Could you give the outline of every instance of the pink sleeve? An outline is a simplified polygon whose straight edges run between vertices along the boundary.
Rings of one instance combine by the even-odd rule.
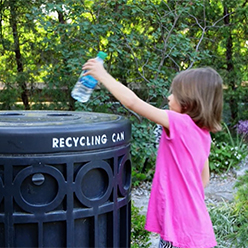
[[[169,124],[169,135],[170,136],[166,135],[166,138],[170,140],[170,139],[174,139],[176,133],[177,135],[189,128],[189,122],[193,122],[191,118],[188,115],[175,112],[170,110],[166,110],[167,114],[168,114]]]

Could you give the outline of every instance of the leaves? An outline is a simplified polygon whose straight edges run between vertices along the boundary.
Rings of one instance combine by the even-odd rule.
[[[246,143],[244,141],[243,137],[241,136],[237,133],[235,135],[231,133],[230,129],[228,127],[224,122],[223,125],[224,129],[215,137],[213,137],[211,145],[210,157],[209,160],[210,170],[214,172],[219,174],[223,172],[223,171],[227,171],[231,168],[239,165],[240,162],[244,159],[245,159],[248,154],[248,151]]]
[[[145,223],[145,216],[140,214],[140,209],[134,206],[133,201],[131,206],[132,208],[131,214],[132,212],[131,219],[132,226],[131,233],[131,247],[134,248],[138,248],[142,247],[144,248],[148,248],[150,247],[149,234],[150,236],[149,232],[144,229]]]

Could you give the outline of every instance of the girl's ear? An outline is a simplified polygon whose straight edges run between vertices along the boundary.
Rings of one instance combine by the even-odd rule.
[[[181,107],[182,113],[185,113],[187,111],[187,107],[185,106],[183,106]]]

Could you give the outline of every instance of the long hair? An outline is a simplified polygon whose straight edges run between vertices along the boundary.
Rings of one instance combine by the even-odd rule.
[[[223,83],[222,79],[218,73],[213,69],[208,67],[206,68],[191,69],[184,71],[180,72],[173,80],[171,86],[171,90],[174,96],[180,105],[182,109],[182,113],[187,113],[200,128],[205,128],[212,132],[216,132],[221,130],[221,123],[223,103]]]

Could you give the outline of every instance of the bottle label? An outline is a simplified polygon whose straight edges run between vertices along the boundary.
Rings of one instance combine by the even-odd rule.
[[[94,89],[97,83],[97,80],[92,77],[93,76],[88,75],[85,79],[85,77],[82,78],[82,84],[87,87],[93,89]]]
[[[97,80],[92,77],[91,75],[84,76],[82,75],[86,72],[83,72],[80,76],[79,81],[85,86],[91,89],[94,89],[97,83]]]

